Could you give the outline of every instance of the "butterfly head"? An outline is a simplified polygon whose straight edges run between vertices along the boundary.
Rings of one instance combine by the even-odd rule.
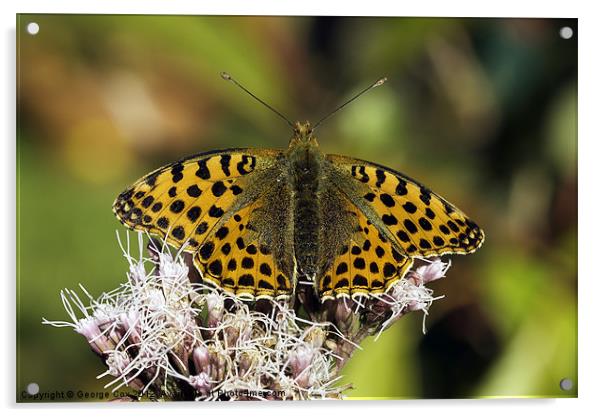
[[[304,122],[298,122],[294,123],[293,137],[289,143],[289,147],[298,146],[302,146],[317,147],[318,145],[317,141],[313,133],[313,129],[310,123],[308,121]]]

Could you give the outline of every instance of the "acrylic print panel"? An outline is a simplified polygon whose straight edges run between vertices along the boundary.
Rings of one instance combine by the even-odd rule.
[[[331,18],[298,17],[18,15],[18,227],[17,402],[154,401],[355,398],[577,397],[576,147],[577,23],[575,19]],[[383,76],[383,81],[316,128],[316,121]],[[282,114],[275,114],[230,82],[224,71]]]

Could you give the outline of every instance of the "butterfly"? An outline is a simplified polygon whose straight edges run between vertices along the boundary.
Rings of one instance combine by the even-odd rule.
[[[414,258],[473,253],[483,244],[484,232],[459,209],[423,185],[402,173],[375,163],[349,157],[322,153],[310,122],[289,124],[293,125],[293,135],[287,149],[223,149],[194,155],[158,169],[143,177],[119,195],[113,205],[114,214],[126,227],[161,237],[169,244],[192,254],[194,265],[204,280],[242,299],[289,299],[300,283],[310,284],[320,300],[383,294],[402,278],[412,265]]]

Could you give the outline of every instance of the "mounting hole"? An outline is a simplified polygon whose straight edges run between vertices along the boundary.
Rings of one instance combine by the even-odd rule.
[[[27,26],[26,28],[27,32],[31,35],[35,35],[39,32],[40,28],[38,24],[35,22],[30,22]]]
[[[572,38],[573,36],[573,30],[571,27],[565,26],[560,29],[559,32],[560,37],[567,40]]]
[[[26,390],[28,394],[33,395],[39,393],[39,385],[36,383],[31,383],[27,385]]]
[[[559,384],[562,391],[570,391],[573,387],[573,381],[569,378],[562,378]]]

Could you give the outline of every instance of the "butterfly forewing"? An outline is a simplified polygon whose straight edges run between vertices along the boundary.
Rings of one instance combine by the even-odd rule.
[[[239,179],[253,172],[257,166],[258,156],[248,150],[226,150],[197,155],[158,169],[139,180],[131,187],[119,195],[113,206],[113,210],[121,222],[130,228],[146,231],[165,237],[169,243],[178,247],[191,238],[191,251],[209,233],[225,212],[233,203],[237,196],[243,192]]]
[[[441,197],[414,180],[394,170],[369,162],[336,155],[327,155],[327,159],[365,186],[365,193],[362,197],[376,213],[382,222],[395,238],[407,256],[428,256],[448,254],[465,254],[473,252],[480,247],[484,239],[484,232],[461,211]]]

